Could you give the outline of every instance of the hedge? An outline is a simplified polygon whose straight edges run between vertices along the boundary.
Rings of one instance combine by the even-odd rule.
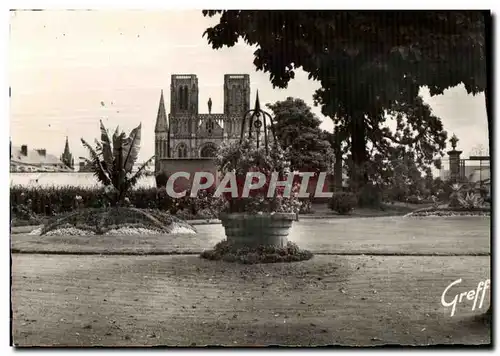
[[[11,217],[20,220],[35,220],[41,216],[49,217],[70,212],[83,208],[95,208],[102,207],[105,202],[103,198],[103,188],[85,188],[72,186],[56,187],[29,187],[17,185],[10,188]],[[188,191],[185,197],[174,199],[167,195],[165,191],[159,190],[155,187],[149,188],[139,188],[130,191],[127,196],[132,206],[142,209],[157,209],[165,211],[184,219],[193,219],[216,218],[216,212],[223,202],[223,198],[213,198],[213,191],[200,191],[197,198],[191,198]],[[312,213],[310,199],[303,199],[303,206],[300,213]],[[78,196],[82,197],[78,204],[75,198]]]
[[[21,213],[27,211],[35,215],[52,216],[63,213],[72,212],[79,208],[96,208],[104,206],[103,192],[103,188],[84,188],[71,186],[61,187],[36,187],[12,186],[10,190],[10,197],[11,211],[14,216],[18,216]],[[201,210],[210,208],[219,203],[220,199],[214,198],[202,191],[198,198],[190,198],[188,192],[184,198],[174,199],[165,194],[161,194],[157,188],[154,187],[150,188],[139,188],[130,191],[127,196],[132,206],[143,209],[157,209],[174,213],[183,210],[195,215]],[[82,197],[78,205],[76,201],[77,196]]]

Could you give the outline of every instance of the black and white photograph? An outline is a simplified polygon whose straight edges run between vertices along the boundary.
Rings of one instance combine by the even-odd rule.
[[[492,204],[494,27],[491,10],[289,9],[209,10],[211,2],[188,8],[123,9],[45,8],[42,1],[37,9],[10,8],[7,52],[8,120],[10,209],[10,347],[15,348],[105,347],[224,348],[328,347],[369,348],[455,347],[492,348]]]

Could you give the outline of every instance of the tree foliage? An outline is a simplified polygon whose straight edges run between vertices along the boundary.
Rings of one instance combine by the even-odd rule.
[[[295,171],[314,172],[330,171],[333,160],[333,152],[329,142],[324,139],[323,131],[320,128],[321,121],[314,114],[309,106],[302,100],[290,97],[283,101],[278,101],[273,104],[267,104],[267,107],[272,110],[274,117],[273,124],[276,135],[282,147],[286,147],[289,152],[291,163],[291,169]]]
[[[483,92],[486,86],[484,17],[486,12],[478,11],[283,11],[239,10],[203,10],[205,16],[221,15],[219,24],[206,30],[207,39],[214,49],[234,46],[241,36],[248,45],[257,45],[254,63],[258,70],[270,73],[270,79],[273,85],[283,89],[294,76],[296,69],[301,68],[309,74],[309,78],[321,81],[323,88],[334,89],[334,98],[347,96],[360,99],[358,95],[350,90],[354,81],[367,84],[371,81],[369,75],[378,76],[381,84],[386,84],[387,93],[400,93],[399,88],[391,88],[392,82],[400,82],[405,87],[412,82],[417,86],[428,86],[432,95],[441,94],[446,89],[463,83],[469,93]],[[393,96],[382,94],[379,89],[362,84],[361,88],[369,99],[382,103]],[[365,70],[376,67],[377,71]]]
[[[268,72],[273,85],[284,89],[295,75],[295,70],[300,68],[309,74],[309,78],[320,81],[321,87],[314,95],[315,103],[321,105],[323,114],[330,117],[349,134],[352,159],[356,166],[364,165],[368,160],[367,141],[391,141],[409,145],[417,144],[416,150],[425,149],[425,144],[419,143],[425,134],[417,130],[425,125],[421,122],[411,130],[411,123],[401,130],[403,136],[392,135],[385,129],[380,129],[388,111],[408,113],[409,108],[422,110],[422,103],[418,93],[421,86],[428,86],[431,95],[442,94],[445,89],[463,83],[468,93],[478,93],[486,89],[486,69],[485,22],[490,14],[479,11],[258,11],[240,11],[204,10],[204,16],[220,15],[219,23],[205,32],[212,47],[216,49],[226,46],[231,47],[242,37],[248,45],[256,45],[254,64],[258,70]],[[437,135],[436,120],[427,127],[433,127]],[[410,134],[416,131],[415,137]]]

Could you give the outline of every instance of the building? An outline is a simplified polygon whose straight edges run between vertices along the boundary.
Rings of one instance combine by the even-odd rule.
[[[212,102],[210,98],[207,104],[208,112],[200,113],[198,101],[199,89],[197,76],[193,74],[181,75],[171,75],[170,96],[170,111],[167,118],[163,90],[161,93],[155,128],[155,174],[163,172],[169,175],[177,171],[193,172],[198,171],[207,171],[217,174],[213,160],[216,150],[222,142],[235,140],[239,140],[241,132],[241,126],[244,114],[250,109],[250,79],[248,74],[224,74],[223,88],[224,92],[224,113],[211,113]]]
[[[157,167],[162,165],[161,160],[177,158],[211,158],[219,144],[226,140],[239,139],[242,119],[245,112],[250,109],[250,80],[248,74],[224,76],[224,113],[211,113],[211,98],[208,103],[208,113],[200,113],[198,105],[198,98],[199,92],[197,75],[172,75],[170,90],[170,111],[167,121],[163,92],[161,94],[155,130],[155,153],[159,160]]]
[[[60,159],[53,155],[47,153],[46,149],[29,149],[27,145],[23,145],[19,147],[13,146],[10,143],[10,172],[67,172],[72,171]]]
[[[224,142],[234,142],[240,139],[243,120],[245,115],[250,109],[250,78],[248,74],[228,74],[224,75],[223,89],[224,93],[223,113],[212,113],[212,102],[210,98],[207,104],[207,112],[200,112],[198,102],[199,89],[197,76],[193,74],[187,75],[172,75],[170,89],[170,111],[167,117],[163,91],[161,92],[155,128],[155,174],[164,173],[169,176],[176,172],[191,172],[191,180],[180,178],[176,181],[176,186],[186,188],[190,187],[195,172],[210,172],[219,180],[219,176],[213,161],[217,148]],[[323,191],[330,191],[331,177],[327,177]],[[310,180],[308,192],[314,192],[316,185],[316,181]],[[268,131],[268,142],[272,143],[272,135]],[[257,94],[256,105],[260,105]]]
[[[84,161],[80,161],[79,163],[79,167],[78,172],[93,172],[93,168]]]

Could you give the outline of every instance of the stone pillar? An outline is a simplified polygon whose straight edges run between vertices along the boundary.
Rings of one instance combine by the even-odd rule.
[[[461,179],[460,154],[461,156],[462,151],[460,151],[456,150],[456,145],[459,140],[458,139],[455,134],[454,134],[450,140],[450,141],[452,145],[452,150],[447,152],[449,156],[450,168],[450,179],[452,183],[456,183],[460,181]]]
[[[453,150],[448,152],[450,164],[450,179],[453,183],[457,183],[461,178],[460,169],[460,155],[462,151]]]

